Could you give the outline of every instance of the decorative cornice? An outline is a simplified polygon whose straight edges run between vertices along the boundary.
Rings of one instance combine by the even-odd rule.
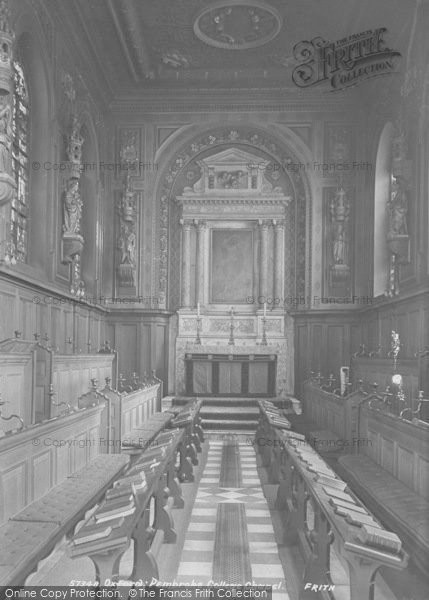
[[[352,96],[326,94],[300,90],[290,87],[236,89],[232,88],[217,89],[209,88],[199,88],[192,91],[168,87],[156,89],[146,89],[139,94],[135,89],[130,89],[128,94],[115,98],[111,104],[111,110],[123,119],[124,114],[131,114],[135,117],[147,113],[162,113],[166,112],[179,113],[184,112],[188,113],[219,112],[227,111],[238,112],[252,111],[283,112],[317,112],[321,113],[336,112],[336,117],[341,114],[348,115],[359,108],[359,98]]]
[[[207,197],[196,197],[178,196],[174,199],[181,205],[200,206],[209,206],[207,205],[220,206],[230,205],[239,206],[281,206],[286,205],[291,201],[292,197],[277,194],[272,196],[268,195],[255,198],[243,195],[235,197],[231,196],[227,197],[223,196]]]

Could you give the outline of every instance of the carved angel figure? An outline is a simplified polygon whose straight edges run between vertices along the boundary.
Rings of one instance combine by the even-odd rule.
[[[73,178],[68,181],[67,188],[64,194],[63,206],[64,212],[64,216],[63,233],[80,235],[80,228],[82,212],[82,201],[80,196],[78,180]]]
[[[389,233],[395,235],[407,235],[408,233],[407,221],[408,205],[408,198],[403,184],[398,176],[393,182],[391,188],[391,194],[388,202],[389,222]]]
[[[121,231],[118,241],[118,248],[120,251],[120,264],[130,265],[134,266],[136,262],[136,236],[135,232],[124,224],[122,224]]]
[[[342,264],[346,265],[348,261],[348,239],[347,224],[349,216],[349,208],[345,191],[341,188],[335,195],[330,207],[333,229],[333,254],[334,264]]]

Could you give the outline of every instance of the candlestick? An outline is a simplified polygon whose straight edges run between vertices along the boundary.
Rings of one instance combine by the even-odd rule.
[[[266,310],[267,304],[268,303],[264,302],[264,310],[263,315],[265,319],[266,316]]]
[[[261,344],[263,345],[267,345],[266,328],[266,320],[265,315],[262,320],[262,326],[263,324],[262,333],[262,337]]]

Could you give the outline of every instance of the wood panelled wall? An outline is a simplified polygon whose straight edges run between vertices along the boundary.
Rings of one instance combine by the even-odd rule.
[[[33,334],[48,335],[50,344],[59,354],[88,353],[88,342],[91,342],[92,351],[97,351],[106,338],[106,331],[105,327],[106,311],[99,307],[92,306],[86,303],[81,303],[73,297],[54,292],[15,280],[7,279],[0,276],[0,340],[13,337],[15,329],[20,331],[23,339],[33,340]]]
[[[350,364],[351,355],[359,350],[360,344],[365,344],[368,351],[375,350],[381,345],[381,355],[385,356],[390,349],[391,331],[395,330],[399,333],[401,344],[400,358],[411,358],[426,345],[429,345],[429,292],[423,291],[408,298],[399,298],[391,300],[382,300],[373,306],[363,309],[314,311],[298,312],[294,314],[295,322],[295,395],[302,397],[302,382],[308,378],[311,371],[319,371],[326,377],[332,372],[338,379],[340,366]]]
[[[142,378],[145,372],[149,375],[152,371],[156,371],[156,376],[164,381],[164,394],[168,388],[169,340],[169,325],[170,313],[161,314],[148,311],[133,311],[127,312],[119,313],[109,315],[108,328],[108,337],[112,342],[113,346],[118,352],[118,358],[119,372],[126,376],[134,372],[138,373]]]

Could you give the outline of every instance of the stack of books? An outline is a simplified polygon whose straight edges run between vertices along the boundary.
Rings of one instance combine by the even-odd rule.
[[[146,489],[147,483],[145,473],[141,468],[140,470],[136,470],[131,474],[128,473],[125,477],[122,477],[116,481],[113,488],[106,493],[106,498],[113,499],[122,496],[129,496],[130,494],[134,495]]]
[[[385,549],[398,554],[401,551],[402,545],[401,541],[395,533],[369,525],[363,525],[358,535],[359,540],[367,544],[379,548]]]
[[[94,524],[93,522],[83,526],[73,539],[73,544],[76,546],[108,538],[112,533],[114,529],[121,526],[124,521],[124,517],[117,518],[119,519],[109,521],[109,524],[104,523]]]
[[[97,511],[94,516],[96,523],[102,523],[131,515],[135,512],[136,508],[133,496],[131,500],[123,496],[122,496],[117,498],[105,501],[105,502]]]

